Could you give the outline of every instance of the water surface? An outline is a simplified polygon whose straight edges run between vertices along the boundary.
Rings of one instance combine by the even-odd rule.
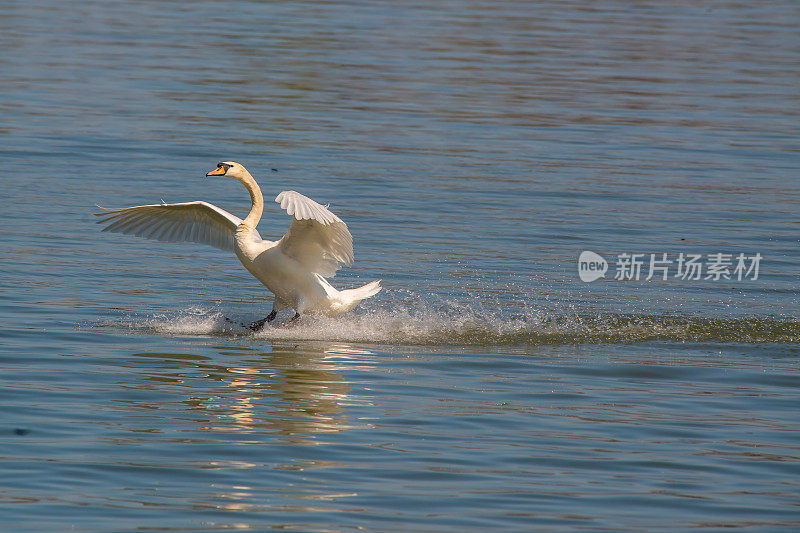
[[[800,524],[798,418],[800,134],[800,10],[795,3],[523,2],[227,2],[45,2],[0,2],[0,153],[3,157],[0,274],[0,524],[16,531],[244,530],[348,531],[697,530],[794,531]],[[100,232],[91,213],[97,208],[203,199],[243,216],[249,197],[237,182],[202,177],[219,160],[238,160],[253,172],[269,200],[281,190],[296,189],[330,207],[347,222],[355,239],[356,265],[338,272],[333,285],[347,288],[381,277],[385,290],[349,315],[333,319],[303,317],[295,327],[252,334],[224,320],[253,321],[270,311],[270,295],[227,253],[193,244],[160,243]],[[619,254],[719,254],[763,255],[758,279],[613,279]],[[578,278],[577,257],[588,249],[612,262],[606,278],[587,284]],[[266,238],[279,238],[289,223],[275,203],[258,228]]]

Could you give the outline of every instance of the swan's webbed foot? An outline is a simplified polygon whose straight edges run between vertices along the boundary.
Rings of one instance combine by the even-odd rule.
[[[247,326],[251,330],[255,332],[263,328],[265,324],[270,322],[276,318],[277,312],[273,309],[268,316],[260,320],[254,322]]]

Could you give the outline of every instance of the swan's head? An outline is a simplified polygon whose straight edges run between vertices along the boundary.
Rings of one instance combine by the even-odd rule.
[[[240,164],[232,161],[227,161],[223,162],[219,162],[216,168],[207,173],[206,176],[224,176],[233,178],[241,181],[250,176],[248,171]]]

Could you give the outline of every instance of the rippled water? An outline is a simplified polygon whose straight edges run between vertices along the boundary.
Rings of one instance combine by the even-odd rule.
[[[680,2],[300,2],[0,2],[0,146],[4,207],[0,211],[0,525],[15,531],[250,530],[342,531],[701,530],[792,531],[800,527],[798,400],[800,229],[800,9],[796,3]],[[356,263],[332,280],[341,289],[381,278],[386,289],[351,314],[333,319],[302,317],[295,326],[252,333],[232,323],[253,321],[270,311],[270,296],[228,253],[191,244],[159,243],[98,231],[94,208],[204,199],[242,216],[250,205],[239,183],[202,177],[217,161],[233,159],[250,168],[268,197],[292,188],[327,204],[348,223],[355,240]],[[719,255],[762,255],[758,279],[659,279],[614,279],[622,255]],[[578,277],[578,255],[588,249],[609,261],[606,277],[587,284]],[[258,228],[265,237],[279,238],[289,222],[274,204]]]

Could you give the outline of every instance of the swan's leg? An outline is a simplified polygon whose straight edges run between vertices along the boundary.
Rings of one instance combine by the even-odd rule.
[[[277,312],[274,308],[268,316],[260,320],[256,321],[252,323],[247,327],[253,331],[258,331],[263,327],[265,323],[268,323],[275,319]]]

